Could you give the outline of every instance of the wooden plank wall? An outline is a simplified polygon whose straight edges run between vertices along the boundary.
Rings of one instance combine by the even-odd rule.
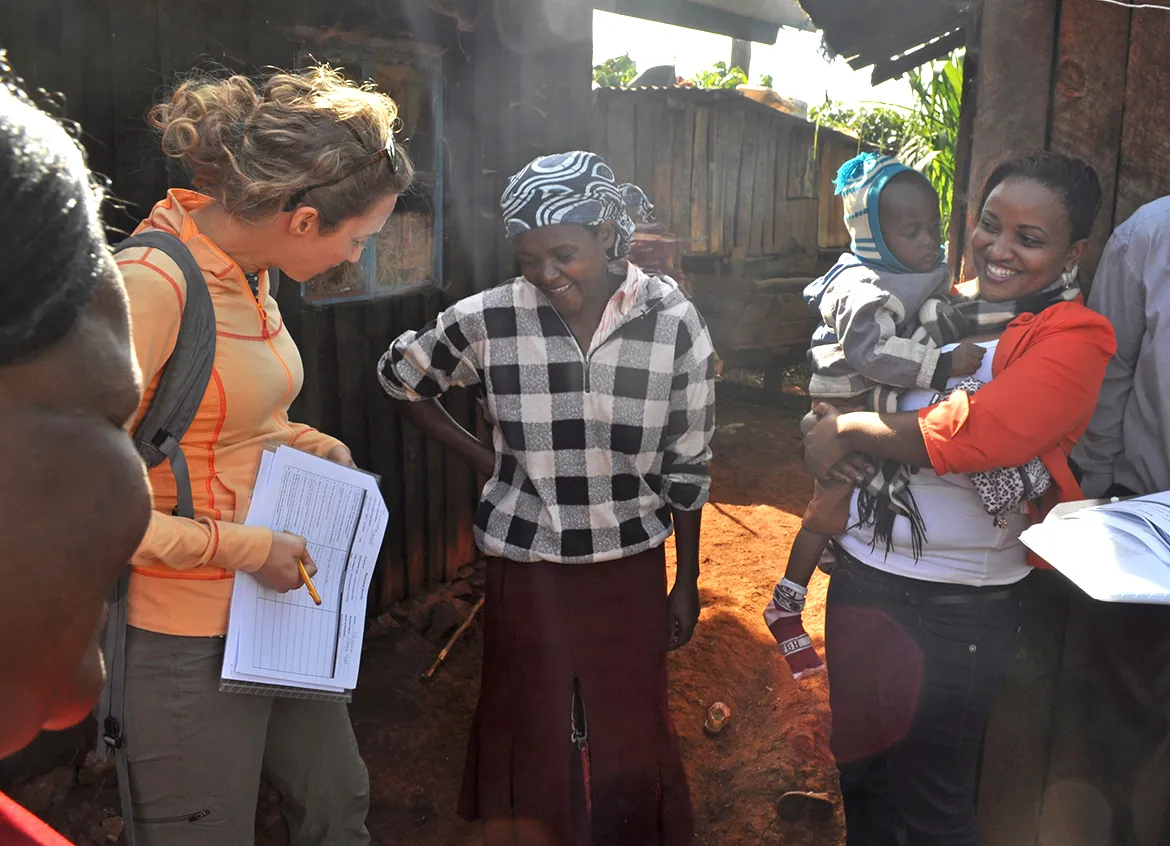
[[[425,323],[453,299],[499,282],[512,263],[503,247],[496,203],[509,174],[537,153],[587,145],[590,93],[588,9],[535,0],[499,0],[477,15],[435,13],[424,0],[406,0],[391,7],[369,0],[338,5],[309,0],[0,0],[0,46],[9,48],[11,63],[31,88],[63,93],[63,115],[81,124],[92,168],[108,177],[123,207],[111,210],[109,222],[116,230],[128,231],[181,176],[164,161],[144,121],[148,109],[177,75],[199,62],[250,73],[269,66],[292,67],[299,44],[289,36],[295,26],[321,28],[336,36],[412,39],[435,46],[443,61],[447,89],[444,259],[446,288],[319,310],[302,305],[296,285],[286,280],[278,296],[288,327],[301,348],[305,366],[305,386],[293,410],[294,415],[348,442],[359,464],[381,474],[391,518],[372,601],[383,606],[434,587],[476,556],[471,528],[478,484],[468,470],[399,419],[383,396],[374,374],[376,359],[396,335]],[[443,401],[458,421],[476,430],[477,420],[471,395],[457,391]]]
[[[974,116],[968,182],[971,196],[980,196],[987,177],[1001,161],[1021,154],[1044,149],[1047,141],[1048,114],[1058,0],[984,0],[978,34],[972,45],[977,51],[977,110]],[[967,206],[968,232],[972,229],[979,213],[977,201]]]
[[[841,203],[828,189],[838,166],[857,152],[857,140],[825,130],[815,139],[812,124],[727,92],[709,92],[690,89],[643,89],[632,91],[601,89],[594,92],[591,146],[611,164],[619,180],[635,182],[649,194],[656,207],[655,216],[682,239],[682,251],[687,254],[725,257],[734,274],[750,260],[781,256],[789,260],[785,269],[792,274],[807,272],[816,264],[818,250],[847,246],[849,239],[843,225]]]
[[[1158,107],[1170,94],[1170,71],[1164,58],[1170,45],[1170,15],[1157,10],[1131,9],[1085,0],[984,0],[977,49],[977,84],[969,180],[972,199],[997,161],[1045,148],[1084,159],[1098,171],[1104,199],[1082,267],[1082,286],[1088,289],[1102,249],[1112,231],[1145,203],[1170,193],[1170,116]],[[1036,600],[1020,635],[1016,660],[988,730],[981,781],[980,808],[985,841],[1006,846],[1058,843],[1076,846],[1116,843],[1103,798],[1093,789],[1089,743],[1109,741],[1094,735],[1100,728],[1088,712],[1091,642],[1079,596],[1071,593],[1066,582],[1047,573],[1033,576]],[[974,201],[967,209],[972,226],[979,209]]]
[[[1056,70],[1053,91],[1050,147],[1053,151],[1082,158],[1096,169],[1102,186],[1102,210],[1095,223],[1092,240],[1081,267],[1081,283],[1087,286],[1091,282],[1101,250],[1114,226],[1114,209],[1118,199],[1118,168],[1122,143],[1122,122],[1130,96],[1125,93],[1130,44],[1131,15],[1128,11],[1092,0],[1062,0]]]
[[[1059,578],[1033,578],[1033,604],[1019,636],[1016,656],[987,730],[980,786],[980,822],[986,842],[1004,846],[1034,845],[1047,783],[1048,750],[1069,596]],[[977,43],[977,110],[974,116],[969,178],[971,196],[980,196],[987,177],[1002,160],[1045,149],[1048,139],[1048,116],[1059,0],[984,0]],[[979,215],[978,201],[968,204],[968,232]]]
[[[1156,107],[1170,96],[1170,68],[1165,60],[1170,46],[1170,14],[1158,9],[1143,9],[1132,12],[1129,41],[1128,72],[1125,78],[1124,113],[1113,223],[1120,224],[1142,205],[1156,198],[1170,193],[1170,119]]]
[[[1102,249],[1110,233],[1144,203],[1170,193],[1170,143],[1166,131],[1168,121],[1157,105],[1170,95],[1170,69],[1160,59],[1170,45],[1170,18],[1157,10],[1131,10],[1090,0],[983,0],[981,24],[968,47],[978,65],[973,113],[969,112],[973,126],[970,161],[967,170],[971,199],[967,211],[968,234],[980,210],[975,200],[993,166],[1007,158],[1043,149],[1081,157],[1097,170],[1102,186],[1103,201],[1081,269],[1081,285],[1088,290]]]
[[[821,131],[818,140],[818,245],[821,249],[847,248],[851,241],[843,216],[843,201],[834,194],[836,173],[844,163],[860,152],[857,139],[836,133]]]
[[[1056,49],[1056,70],[1053,82],[1049,149],[1085,160],[1097,170],[1102,188],[1102,209],[1095,222],[1092,238],[1081,265],[1081,283],[1086,289],[1090,286],[1100,253],[1114,226],[1118,168],[1122,143],[1123,116],[1128,96],[1124,96],[1130,47],[1131,12],[1091,0],[1062,0]],[[1072,595],[1066,612],[1058,668],[1055,679],[1044,792],[1039,808],[1038,842],[1085,846],[1110,842],[1111,821],[1108,807],[1091,784],[1091,744],[1110,741],[1094,736],[1101,723],[1093,721],[1089,712],[1093,674],[1088,598]]]

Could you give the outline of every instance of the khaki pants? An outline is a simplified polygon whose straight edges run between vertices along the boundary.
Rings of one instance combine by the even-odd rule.
[[[225,638],[179,637],[128,628],[126,651],[125,730],[136,836],[139,846],[253,846],[258,791],[262,773],[283,794],[282,809],[289,827],[291,846],[362,846],[371,842],[365,824],[369,803],[369,781],[344,704],[218,692]]]

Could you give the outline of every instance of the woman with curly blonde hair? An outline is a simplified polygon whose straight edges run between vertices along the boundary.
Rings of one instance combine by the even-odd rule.
[[[254,812],[262,773],[281,791],[292,844],[366,844],[369,785],[345,705],[219,692],[233,575],[242,570],[282,593],[301,586],[297,560],[307,553],[304,538],[243,524],[262,451],[268,445],[285,443],[344,464],[353,464],[347,446],[303,424],[289,422],[287,410],[303,385],[302,362],[269,291],[269,268],[303,282],[345,262],[358,262],[366,241],[381,230],[412,177],[412,164],[394,139],[398,108],[389,97],[346,81],[336,70],[320,67],[297,73],[278,72],[258,83],[243,77],[190,79],[150,113],[165,154],[187,166],[197,191],[171,190],[136,231],[167,231],[183,240],[203,272],[216,314],[217,340],[212,377],[194,421],[181,441],[194,493],[195,519],[173,516],[177,488],[166,463],[150,472],[155,506],[148,531],[132,562],[126,647],[125,734],[136,843],[175,846],[244,846],[253,842]],[[158,250],[131,247],[118,255],[129,296],[136,353],[147,389],[137,419],[144,414],[175,345],[187,293],[180,267]]]

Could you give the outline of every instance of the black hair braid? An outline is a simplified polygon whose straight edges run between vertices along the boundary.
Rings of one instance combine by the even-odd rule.
[[[1017,158],[1000,164],[988,178],[982,195],[981,206],[985,205],[990,195],[1001,183],[1010,178],[1028,179],[1042,184],[1060,196],[1066,208],[1070,223],[1070,241],[1076,242],[1089,236],[1101,204],[1102,192],[1096,171],[1081,159],[1048,152],[1044,152]]]

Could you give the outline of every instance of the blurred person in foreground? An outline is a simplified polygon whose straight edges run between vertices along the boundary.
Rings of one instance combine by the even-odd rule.
[[[0,255],[5,256],[0,271],[0,535],[5,539],[0,565],[0,636],[7,647],[0,654],[0,756],[10,755],[32,741],[42,729],[65,729],[89,715],[105,676],[97,639],[104,623],[106,596],[144,534],[151,510],[144,466],[123,426],[138,407],[142,388],[131,345],[126,295],[98,219],[103,194],[92,180],[79,145],[53,118],[37,109],[12,82],[0,82]],[[0,793],[0,846],[67,843],[49,828]]]

